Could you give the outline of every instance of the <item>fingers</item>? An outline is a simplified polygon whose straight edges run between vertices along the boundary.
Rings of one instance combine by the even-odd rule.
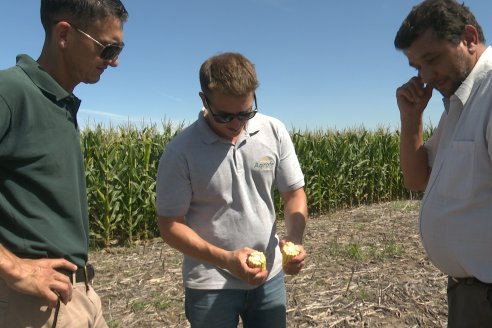
[[[265,270],[261,271],[254,275],[253,282],[258,285],[262,283],[267,279],[269,272],[270,271]]]
[[[52,268],[60,269],[64,269],[74,272],[77,270],[77,266],[74,264],[64,259],[58,259],[53,261],[54,262],[52,266]]]
[[[69,271],[74,272],[77,270],[77,266],[74,264],[64,259],[39,259],[41,260],[36,260],[39,261],[39,266],[45,266],[54,269],[64,269]]]
[[[72,286],[70,280],[67,276],[62,274],[55,271],[56,272],[48,283],[48,285],[43,285],[40,296],[46,300],[49,304],[49,308],[53,308],[57,305],[59,301],[66,305],[71,301],[72,297]]]
[[[286,239],[282,239],[279,241],[279,246],[281,250],[287,241]]]
[[[56,295],[58,300],[60,297],[60,301],[64,303],[66,305],[72,298],[72,287],[70,281],[66,281],[62,280],[64,281],[55,281],[51,283],[49,287],[50,291]],[[64,277],[67,278],[69,277]]]
[[[258,285],[265,281],[268,275],[268,271],[266,270],[262,270],[259,268],[250,268],[247,264],[245,259],[241,264],[242,268],[242,270],[241,279],[247,282],[252,285]]]
[[[63,268],[72,271],[75,265],[65,260],[60,260],[42,259],[38,260],[24,259],[19,259],[16,263],[15,273],[6,280],[7,285],[11,288],[19,292],[43,298],[51,307],[56,306],[59,298],[65,305],[72,299],[72,286],[69,277],[52,268]]]
[[[299,273],[301,271],[305,264],[305,260],[306,254],[304,247],[302,245],[298,245],[300,249],[300,253],[299,254],[284,265],[283,269],[286,274],[295,275]]]
[[[283,269],[285,273],[291,275],[295,275],[299,273],[301,271],[305,264],[304,259],[300,260],[299,260],[295,258],[289,262],[284,265]]]
[[[266,270],[261,271],[260,269],[256,268],[254,269],[249,269],[246,273],[245,279],[242,279],[248,283],[248,284],[253,285],[259,285],[263,283],[267,278],[269,272]]]
[[[263,269],[263,271],[259,268],[250,268],[247,263],[247,259],[250,254],[256,250],[246,247],[239,250],[231,252],[235,259],[235,269],[230,271],[237,277],[251,285],[258,285],[264,282],[268,275],[268,271]]]
[[[51,309],[55,308],[57,306],[59,299],[59,294],[54,291],[50,290],[46,290],[46,292],[40,295],[39,296],[48,302],[48,308]]]
[[[419,113],[426,107],[428,102],[432,96],[432,87],[428,84],[424,84],[419,77],[413,77],[406,83],[397,89],[396,95],[398,104],[400,110],[416,109]]]
[[[233,252],[238,260],[240,267],[233,271],[237,277],[251,285],[259,285],[263,283],[268,277],[269,271],[256,268],[251,268],[247,265],[246,261],[248,254],[255,250],[248,248],[243,248],[243,249]],[[301,271],[305,264],[306,251],[302,245],[298,245],[300,250],[300,253],[284,266],[283,270],[287,274],[293,275],[297,274]],[[286,240],[281,240],[278,246],[282,247]]]
[[[401,97],[405,98],[408,102],[412,103],[416,103],[424,94],[424,86],[417,77],[415,77],[411,79],[406,83],[397,89],[397,97]]]
[[[40,271],[36,278],[37,287],[39,291],[40,296],[46,300],[51,308],[57,305],[58,300],[62,301],[65,305],[72,300],[72,285],[68,276],[58,272],[51,269],[46,269]]]

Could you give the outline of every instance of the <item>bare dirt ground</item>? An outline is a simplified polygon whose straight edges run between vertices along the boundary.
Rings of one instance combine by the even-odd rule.
[[[405,201],[373,205],[338,211],[327,215],[311,218],[305,236],[304,245],[309,255],[304,269],[298,276],[286,276],[288,299],[287,313],[288,327],[446,327],[446,277],[430,264],[421,245],[418,229],[418,201]],[[189,327],[184,314],[181,274],[181,255],[158,239],[139,243],[132,247],[118,247],[90,252],[90,259],[97,271],[94,285],[102,299],[105,316],[110,327]],[[283,221],[279,221],[279,233],[284,231]]]

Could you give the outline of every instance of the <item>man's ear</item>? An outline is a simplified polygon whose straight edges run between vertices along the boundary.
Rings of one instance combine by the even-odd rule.
[[[466,24],[465,29],[463,36],[463,42],[470,54],[474,54],[477,50],[477,46],[479,43],[478,32],[476,28],[472,25],[467,25]]]
[[[56,23],[52,30],[52,34],[51,36],[54,41],[58,46],[62,48],[67,48],[69,30],[70,30],[71,26],[69,22],[63,21],[61,21]]]
[[[199,92],[199,95],[202,101],[203,107],[207,108],[207,102],[205,96],[203,92]]]

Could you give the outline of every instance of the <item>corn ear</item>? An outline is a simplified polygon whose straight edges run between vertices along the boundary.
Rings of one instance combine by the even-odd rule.
[[[247,260],[247,265],[251,268],[260,268],[262,272],[263,271],[266,270],[266,259],[265,255],[261,252],[257,251],[253,251],[248,257]]]
[[[283,266],[284,266],[300,253],[300,249],[299,246],[289,241],[285,243],[282,249],[282,258]]]

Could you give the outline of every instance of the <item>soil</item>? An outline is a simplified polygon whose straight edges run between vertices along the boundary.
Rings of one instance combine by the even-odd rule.
[[[446,299],[446,277],[430,263],[422,247],[418,230],[418,201],[406,201],[379,204],[342,210],[310,219],[305,235],[304,246],[308,254],[306,265],[299,275],[285,277],[288,297],[287,315],[288,327],[445,327],[447,310]],[[110,327],[189,327],[184,314],[184,301],[181,274],[181,254],[168,246],[160,238],[137,243],[131,247],[116,247],[91,251],[90,259],[97,269],[94,285],[102,300],[105,317]],[[285,228],[280,219],[278,224],[280,236]]]

